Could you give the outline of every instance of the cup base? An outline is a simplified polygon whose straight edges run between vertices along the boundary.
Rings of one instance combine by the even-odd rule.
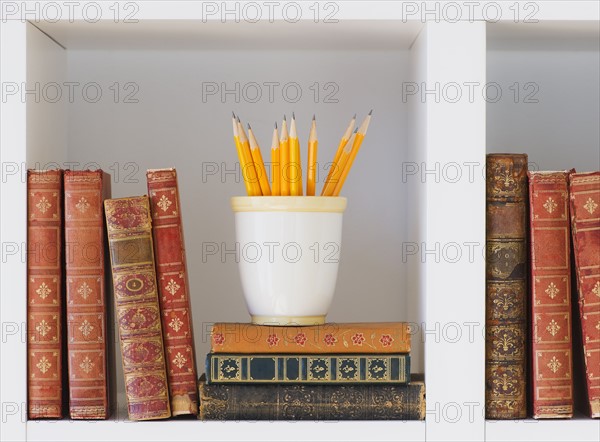
[[[321,325],[325,323],[326,315],[308,316],[273,316],[251,315],[251,323],[258,325],[285,326],[302,326]]]

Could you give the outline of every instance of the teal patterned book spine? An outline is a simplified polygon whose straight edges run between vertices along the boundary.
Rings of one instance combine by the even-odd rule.
[[[283,354],[279,355],[261,354],[256,355],[238,354],[222,354],[208,353],[206,362],[207,383],[303,383],[318,384],[341,383],[347,384],[360,383],[378,383],[405,384],[410,381],[410,356],[406,354],[362,355],[358,354],[338,355]]]

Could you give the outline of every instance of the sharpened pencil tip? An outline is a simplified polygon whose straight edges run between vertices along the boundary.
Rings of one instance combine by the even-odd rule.
[[[275,129],[277,129],[277,122],[275,122]]]
[[[283,120],[286,121],[286,116],[284,113]]]
[[[248,130],[251,130],[251,127],[249,123],[247,125]]]
[[[293,111],[292,116],[292,117],[295,121],[295,114]]]
[[[239,116],[235,117],[237,118],[237,122],[240,123],[241,123]]]
[[[358,128],[355,128],[354,133],[356,134],[358,130]]]
[[[316,119],[315,114],[313,114],[313,116],[312,120],[315,121]]]
[[[236,116],[234,112],[232,110],[232,115],[235,120]]]
[[[357,114],[355,113],[353,117],[353,119],[356,119]]]
[[[372,115],[373,109],[371,109],[368,115]]]

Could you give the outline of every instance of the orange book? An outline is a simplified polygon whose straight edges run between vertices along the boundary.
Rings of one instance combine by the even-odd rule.
[[[158,293],[162,316],[163,334],[172,416],[191,414],[196,415],[198,411],[198,397],[189,287],[179,193],[176,169],[147,170],[147,181],[153,225],[152,229],[154,241]]]
[[[571,276],[568,183],[569,170],[552,172],[529,171],[530,227],[530,265],[531,281],[530,285],[531,333],[531,387],[533,411],[533,418],[560,418],[573,417],[573,388],[571,320]],[[502,302],[511,302],[511,298],[505,297]]]
[[[410,329],[408,323],[398,322],[383,322],[381,323],[327,323],[322,325],[308,326],[279,326],[257,325],[249,323],[215,323],[212,328],[211,335],[211,353],[295,353],[362,354],[385,353],[410,353]]]
[[[69,385],[69,410],[71,419],[107,419],[110,414],[108,392],[107,357],[107,293],[105,277],[105,234],[103,210],[103,199],[110,195],[110,176],[99,170],[72,171],[67,169],[64,173],[66,284],[67,342]]]
[[[28,336],[28,419],[55,418],[63,418],[63,321],[61,314],[64,288],[62,282],[63,265],[62,244],[63,211],[62,200],[63,170],[27,170],[27,193],[28,215],[27,220],[28,242],[27,250]]]
[[[585,381],[590,416],[594,418],[600,418],[600,377],[599,373],[600,359],[600,255],[599,251],[600,243],[600,171],[584,173],[572,173],[569,177],[570,209],[573,245],[575,264],[580,323],[582,332],[584,361],[586,374]]]

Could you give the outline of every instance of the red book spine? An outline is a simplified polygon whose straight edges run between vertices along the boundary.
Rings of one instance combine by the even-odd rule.
[[[171,417],[159,306],[158,299],[148,197],[137,197],[105,200],[105,208],[115,301],[116,316],[119,329],[121,351],[129,418],[133,420],[145,420]]]
[[[108,179],[105,183],[102,171],[74,171],[66,170],[64,176],[65,228],[67,315],[67,335],[69,386],[69,409],[71,419],[107,419],[109,415],[107,372],[106,326],[107,322],[104,256],[104,236],[103,202],[105,185],[110,184]]]
[[[147,171],[147,180],[151,206],[159,298],[161,310],[171,405],[173,415],[198,414],[198,395],[191,312],[181,212],[176,169],[162,169]]]
[[[580,316],[582,329],[583,348],[586,371],[586,383],[591,417],[600,417],[600,171],[588,173],[574,173],[570,175],[571,224],[574,250]]]
[[[532,351],[532,368],[533,418],[572,418],[573,410],[572,342],[571,330],[570,231],[568,187],[569,170],[559,172],[529,172],[530,208],[531,271]]]
[[[63,286],[62,279],[62,186],[63,171],[59,170],[37,171],[29,170],[27,178],[28,218],[27,288],[28,296],[28,411],[29,419],[50,418],[62,418],[62,329],[61,311]]]

